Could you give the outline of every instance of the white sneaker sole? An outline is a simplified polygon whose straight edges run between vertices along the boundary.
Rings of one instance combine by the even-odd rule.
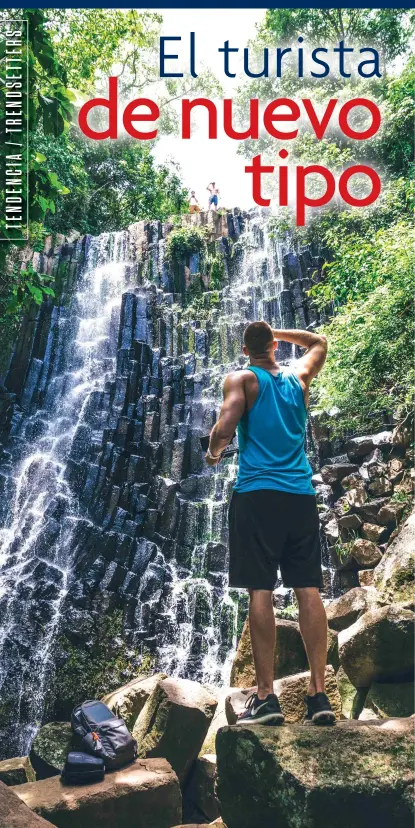
[[[283,714],[274,713],[272,714],[267,714],[253,718],[249,719],[237,720],[236,725],[241,726],[248,724],[261,725],[261,724],[274,725],[276,726],[284,724],[285,718]]]
[[[336,719],[334,711],[321,711],[313,714],[312,720],[308,720],[304,721],[304,724],[309,725],[331,725],[335,724]]]

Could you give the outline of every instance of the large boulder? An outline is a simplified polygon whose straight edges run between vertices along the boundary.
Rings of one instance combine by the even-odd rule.
[[[392,528],[396,528],[404,510],[404,504],[402,503],[389,501],[379,509],[377,516],[377,521],[382,525]]]
[[[359,583],[361,587],[367,587],[373,585],[374,575],[374,569],[369,569],[367,570],[359,570],[358,575]]]
[[[358,465],[345,463],[340,463],[323,466],[320,471],[324,483],[332,485],[340,481],[344,478],[358,471],[359,469]]]
[[[347,491],[345,496],[348,507],[356,509],[362,506],[367,502],[368,496],[364,485],[362,480],[361,485],[357,485],[351,488]]]
[[[279,678],[288,675],[294,674],[307,669],[308,663],[298,623],[281,619],[276,616],[275,620],[276,630],[276,641],[274,667],[274,678]],[[230,683],[232,687],[250,688],[256,683],[255,669],[253,659],[248,618],[245,623],[232,666],[230,678]]]
[[[391,481],[385,476],[381,476],[372,480],[372,482],[368,484],[368,489],[371,495],[378,497],[386,495],[391,494],[393,490],[393,485]]]
[[[163,673],[158,673],[148,677],[134,679],[127,684],[106,695],[102,700],[117,717],[123,718],[128,728],[132,730],[138,716],[155,687],[159,681],[168,677]]]
[[[36,814],[32,812],[16,794],[12,788],[0,782],[0,824],[1,828],[53,828],[52,824]]]
[[[350,680],[355,687],[368,687],[374,681],[398,681],[412,679],[414,664],[414,627],[415,613],[398,606],[373,607],[366,612],[352,625],[339,633],[338,640],[340,662]]]
[[[236,688],[228,687],[216,688],[210,688],[216,696],[217,702],[217,706],[204,741],[199,753],[199,758],[207,754],[215,754],[215,746],[216,734],[219,728],[228,725],[225,709],[226,698],[237,689]]]
[[[403,602],[413,599],[415,568],[415,512],[407,520],[396,538],[391,542],[382,559],[374,571],[374,584],[383,600],[389,602]]]
[[[370,688],[365,701],[365,706],[374,710],[377,715],[383,718],[394,717],[398,716],[403,717],[413,715],[415,711],[414,700],[414,681],[409,682],[391,683],[383,683],[373,682]]]
[[[335,672],[338,670],[340,664],[339,660],[338,647],[338,633],[332,629],[328,628],[327,631],[327,664],[333,666]]]
[[[306,694],[310,677],[310,672],[304,672],[274,681],[274,691],[278,697],[287,723],[296,723],[304,720],[306,709],[304,698]],[[254,691],[253,687],[249,689],[238,690],[227,696],[225,709],[228,723],[232,725],[236,723],[237,717],[244,709],[247,698]],[[342,705],[336,681],[335,673],[333,668],[330,664],[326,669],[326,691],[337,718],[340,718]]]
[[[219,817],[218,803],[215,793],[216,761],[216,755],[212,754],[208,754],[198,758],[195,763],[189,777],[183,796],[183,818],[189,822],[194,821],[200,822],[200,820],[211,821]]]
[[[217,705],[216,698],[209,689],[196,682],[184,679],[169,678],[159,681],[137,720],[133,730],[133,735],[138,744],[138,756],[143,757],[166,757],[182,784],[185,780],[198,755],[207,733]]]
[[[45,779],[60,774],[64,766],[67,754],[76,743],[73,731],[69,722],[50,722],[41,727],[33,741],[30,753],[30,760],[36,775],[37,780]]]
[[[351,460],[356,460],[369,454],[373,451],[374,445],[372,436],[361,436],[350,439],[346,444],[346,450],[347,454]]]
[[[386,497],[382,497],[384,498],[379,498],[368,501],[361,505],[356,506],[356,510],[358,514],[364,522],[375,523],[380,523],[378,516],[382,507],[386,505],[390,500]]]
[[[383,526],[369,522],[364,522],[361,531],[363,538],[372,542],[378,545],[383,543],[387,538],[389,533],[387,529]]]
[[[298,623],[275,617],[276,631],[276,641],[274,663],[274,679],[282,678],[289,675],[294,675],[308,669],[308,662]],[[231,686],[237,688],[249,688],[254,686],[256,682],[256,677],[252,651],[249,624],[248,618],[244,625],[243,629],[231,670],[230,681]],[[338,664],[338,656],[336,635],[329,629],[328,642],[328,661],[336,668]]]
[[[26,757],[16,757],[0,761],[0,781],[9,786],[13,786],[26,783],[27,782],[35,781],[35,774],[32,766],[29,757],[25,756]]]
[[[381,560],[382,554],[379,548],[372,541],[358,537],[351,546],[350,553],[356,563],[358,569],[363,568],[374,568]]]
[[[377,594],[375,590],[361,587],[356,587],[349,590],[326,606],[326,611],[329,627],[337,631],[344,629],[353,624],[369,607],[376,599]]]
[[[72,786],[63,784],[59,778],[55,777],[33,783],[29,783],[12,789],[31,810],[48,819],[58,828],[123,828],[150,828],[168,828],[181,820],[181,795],[177,777],[165,759],[150,759],[145,761],[138,760],[122,769],[106,774],[104,780],[100,783]]]
[[[340,667],[336,674],[336,680],[338,689],[341,699],[341,718],[358,718],[358,714],[356,710],[360,691],[354,687],[347,675],[342,667]]]
[[[413,723],[408,719],[390,719],[367,722],[343,721],[330,728],[296,725],[275,728],[255,726],[222,728],[217,734],[217,791],[223,820],[229,828],[284,828],[348,828],[389,827],[413,828],[412,788],[413,784]]]

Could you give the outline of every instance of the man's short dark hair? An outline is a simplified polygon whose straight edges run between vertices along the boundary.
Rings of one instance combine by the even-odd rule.
[[[268,351],[270,345],[273,340],[273,331],[269,324],[264,321],[249,323],[244,332],[244,343],[250,355],[255,357],[264,354]]]

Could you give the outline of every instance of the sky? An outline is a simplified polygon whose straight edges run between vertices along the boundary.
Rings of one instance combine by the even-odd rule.
[[[202,208],[206,208],[208,203],[207,184],[213,180],[220,189],[220,207],[240,207],[246,209],[254,205],[252,197],[252,176],[243,171],[248,161],[236,153],[239,143],[220,132],[220,117],[218,117],[218,139],[212,140],[207,139],[206,118],[192,135],[190,140],[185,141],[179,137],[169,136],[161,137],[154,148],[154,154],[157,161],[162,163],[172,158],[181,165],[184,186],[194,190]],[[239,82],[238,77],[234,80],[226,78],[223,69],[223,56],[216,51],[227,40],[242,50],[255,35],[256,25],[264,18],[265,9],[168,9],[157,10],[163,17],[162,35],[171,36],[180,35],[183,41],[172,43],[170,51],[177,54],[185,61],[188,53],[191,30],[195,32],[197,61],[214,72],[224,88],[225,97],[232,97]]]

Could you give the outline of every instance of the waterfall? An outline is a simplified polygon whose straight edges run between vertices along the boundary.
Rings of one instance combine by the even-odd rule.
[[[177,279],[164,256],[169,227],[156,222],[132,224],[126,232],[84,238],[85,260],[80,266],[77,255],[62,262],[73,277],[49,317],[39,316],[35,335],[36,345],[25,365],[25,377],[11,423],[10,437],[0,458],[0,481],[3,485],[3,517],[0,532],[0,725],[5,755],[25,755],[45,713],[45,701],[54,671],[55,641],[62,630],[78,639],[96,613],[118,606],[123,612],[125,641],[156,659],[157,668],[170,674],[222,685],[228,682],[236,640],[247,611],[246,592],[227,587],[227,509],[237,469],[236,456],[227,458],[214,470],[205,465],[199,438],[209,432],[217,416],[225,374],[244,365],[241,347],[245,323],[259,317],[280,328],[304,327],[314,319],[306,295],[314,260],[292,254],[288,237],[276,238],[270,230],[267,216],[258,211],[245,215],[235,211],[224,218],[209,216],[209,221],[222,222],[222,232],[216,228],[214,246],[223,266],[223,285],[220,291],[204,291],[189,318],[189,280],[197,278],[198,254],[181,270],[183,292],[177,292]],[[281,343],[280,359],[287,364],[295,355],[294,346]],[[289,602],[289,591],[278,585],[277,596],[281,607]]]
[[[61,618],[61,610],[70,584],[73,540],[81,513],[79,501],[74,495],[66,478],[68,460],[79,451],[79,438],[84,427],[84,416],[91,394],[102,391],[115,370],[116,342],[110,336],[114,311],[119,309],[122,293],[126,286],[124,254],[126,234],[120,233],[112,237],[105,235],[91,241],[85,269],[75,295],[55,309],[49,334],[50,361],[39,374],[39,387],[45,391],[42,407],[21,419],[14,435],[17,445],[14,455],[15,466],[10,484],[10,508],[0,533],[0,698],[9,720],[20,723],[12,737],[17,755],[25,755],[42,718],[44,699],[50,674],[52,649]]]

